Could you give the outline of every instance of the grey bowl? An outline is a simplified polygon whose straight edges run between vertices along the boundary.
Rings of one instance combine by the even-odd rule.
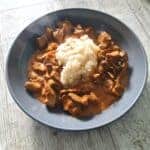
[[[118,20],[111,16],[101,12],[92,10],[84,9],[67,9],[65,10],[60,10],[46,15],[35,21],[29,25],[22,31],[13,44],[11,48],[7,59],[6,72],[7,81],[9,90],[11,94],[15,101],[22,110],[28,115],[34,119],[48,126],[66,130],[85,130],[103,126],[117,119],[127,112],[135,103],[139,97],[144,87],[146,81],[148,68],[147,63],[147,58],[145,54],[143,47],[137,37],[128,27]],[[26,91],[24,87],[24,83],[26,80],[27,68],[27,64],[29,59],[35,50],[35,38],[42,34],[46,26],[50,26],[54,27],[57,22],[64,19],[68,19],[74,23],[80,23],[84,25],[90,25],[94,27],[97,31],[104,30],[108,31],[112,36],[115,41],[124,49],[127,51],[129,58],[129,64],[132,71],[130,77],[130,81],[129,86],[119,101],[114,104],[106,110],[100,114],[88,119],[83,120],[75,118],[62,112],[58,112],[54,111],[50,112],[46,107],[37,100],[30,95]]]

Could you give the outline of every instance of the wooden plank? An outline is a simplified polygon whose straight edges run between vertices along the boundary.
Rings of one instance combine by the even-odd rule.
[[[150,23],[150,19],[148,19],[150,16],[150,1],[146,0],[142,1],[144,0],[139,0],[135,1],[127,1],[127,3],[130,9],[134,15],[136,19],[136,21],[137,19],[140,25],[143,30],[144,35],[144,40],[142,35],[138,37],[142,40],[140,41],[143,41],[143,44],[145,48],[147,55],[150,56],[149,46],[150,46],[149,42],[150,36],[150,27],[149,29]]]
[[[47,0],[31,0],[33,1],[29,0],[23,1],[18,0],[8,1],[10,2],[3,0],[0,1],[1,3],[0,8],[0,12],[9,11],[7,10],[12,10],[20,8],[27,7],[32,5],[33,6],[34,5],[41,4],[45,2],[47,2]]]
[[[5,4],[1,3],[0,10],[3,6],[3,10],[0,16],[0,83],[1,87],[0,94],[1,99],[0,104],[0,149],[5,150],[27,150],[42,149],[47,150],[51,149],[56,150],[74,150],[82,149],[88,150],[92,149],[95,150],[99,149],[104,150],[145,150],[149,149],[150,141],[150,119],[149,114],[150,112],[149,108],[150,104],[150,86],[149,79],[146,89],[138,102],[132,110],[122,118],[120,120],[116,121],[111,124],[101,128],[89,131],[79,132],[78,133],[61,131],[44,126],[34,121],[25,115],[17,106],[13,101],[8,92],[4,76],[4,64],[8,49],[16,36],[25,26],[40,16],[54,10],[73,7],[81,7],[100,10],[108,13],[120,19],[136,32],[146,49],[149,60],[150,58],[150,51],[148,50],[150,46],[149,37],[150,30],[149,27],[149,1],[135,0],[131,1],[105,0],[76,0],[72,1],[68,0],[49,0],[51,1],[39,0],[41,4],[36,4],[28,1],[24,2],[20,1],[17,10],[14,4],[17,0],[12,0],[11,4],[7,8]]]

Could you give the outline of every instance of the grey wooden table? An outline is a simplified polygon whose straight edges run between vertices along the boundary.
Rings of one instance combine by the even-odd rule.
[[[4,72],[5,68],[4,66],[7,53],[11,45],[15,38],[22,29],[37,18],[49,12],[59,9],[77,7],[89,8],[99,10],[105,12],[114,16],[122,21],[135,31],[143,44],[150,61],[150,0],[79,0],[16,0],[0,0],[0,88],[1,86],[0,93],[0,150],[74,150],[124,150],[150,150],[150,77],[148,77],[148,83],[142,95],[136,104],[124,117],[104,127],[89,131],[79,132],[76,133],[60,131],[46,127],[32,120],[21,111],[12,99],[8,92]]]

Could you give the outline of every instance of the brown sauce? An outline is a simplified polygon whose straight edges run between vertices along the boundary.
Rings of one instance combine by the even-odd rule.
[[[38,50],[32,57],[29,62],[28,69],[28,73],[27,80],[25,84],[26,89],[35,97],[43,103],[52,108],[60,106],[65,111],[74,116],[79,117],[92,116],[99,113],[107,108],[121,97],[128,84],[128,58],[127,53],[118,46],[112,39],[111,35],[104,31],[97,34],[92,27],[83,27],[80,25],[73,25],[68,21],[63,22],[59,23],[57,29],[46,28],[44,34],[37,39]],[[62,70],[62,66],[59,66],[55,56],[56,49],[60,43],[64,42],[65,38],[72,36],[77,38],[85,34],[86,34],[99,46],[100,50],[98,54],[98,64],[97,68],[93,73],[87,81],[83,79],[75,85],[71,87],[65,87],[60,81],[60,74]]]

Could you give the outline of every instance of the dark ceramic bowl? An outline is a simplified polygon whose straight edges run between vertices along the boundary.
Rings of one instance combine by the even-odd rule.
[[[102,126],[107,124],[117,119],[127,112],[135,103],[139,97],[144,87],[146,81],[147,75],[147,58],[144,49],[136,35],[125,25],[121,22],[113,17],[104,13],[92,10],[84,9],[67,9],[65,10],[60,10],[46,15],[35,21],[24,29],[17,38],[11,48],[8,56],[6,68],[7,81],[9,90],[11,94],[15,101],[24,112],[31,117],[36,120],[42,123],[51,127],[68,130],[85,130],[94,128]],[[44,30],[46,26],[50,26],[54,27],[57,22],[66,19],[67,19],[76,24],[79,23],[85,25],[93,26],[97,31],[104,30],[108,31],[111,34],[113,38],[123,49],[127,51],[129,58],[129,63],[131,70],[130,81],[129,86],[122,96],[119,101],[114,104],[106,110],[99,114],[91,118],[82,120],[73,117],[62,112],[51,112],[42,104],[37,100],[27,93],[24,87],[24,82],[26,81],[27,69],[27,65],[29,60],[31,56],[35,51],[35,38],[41,35]]]

